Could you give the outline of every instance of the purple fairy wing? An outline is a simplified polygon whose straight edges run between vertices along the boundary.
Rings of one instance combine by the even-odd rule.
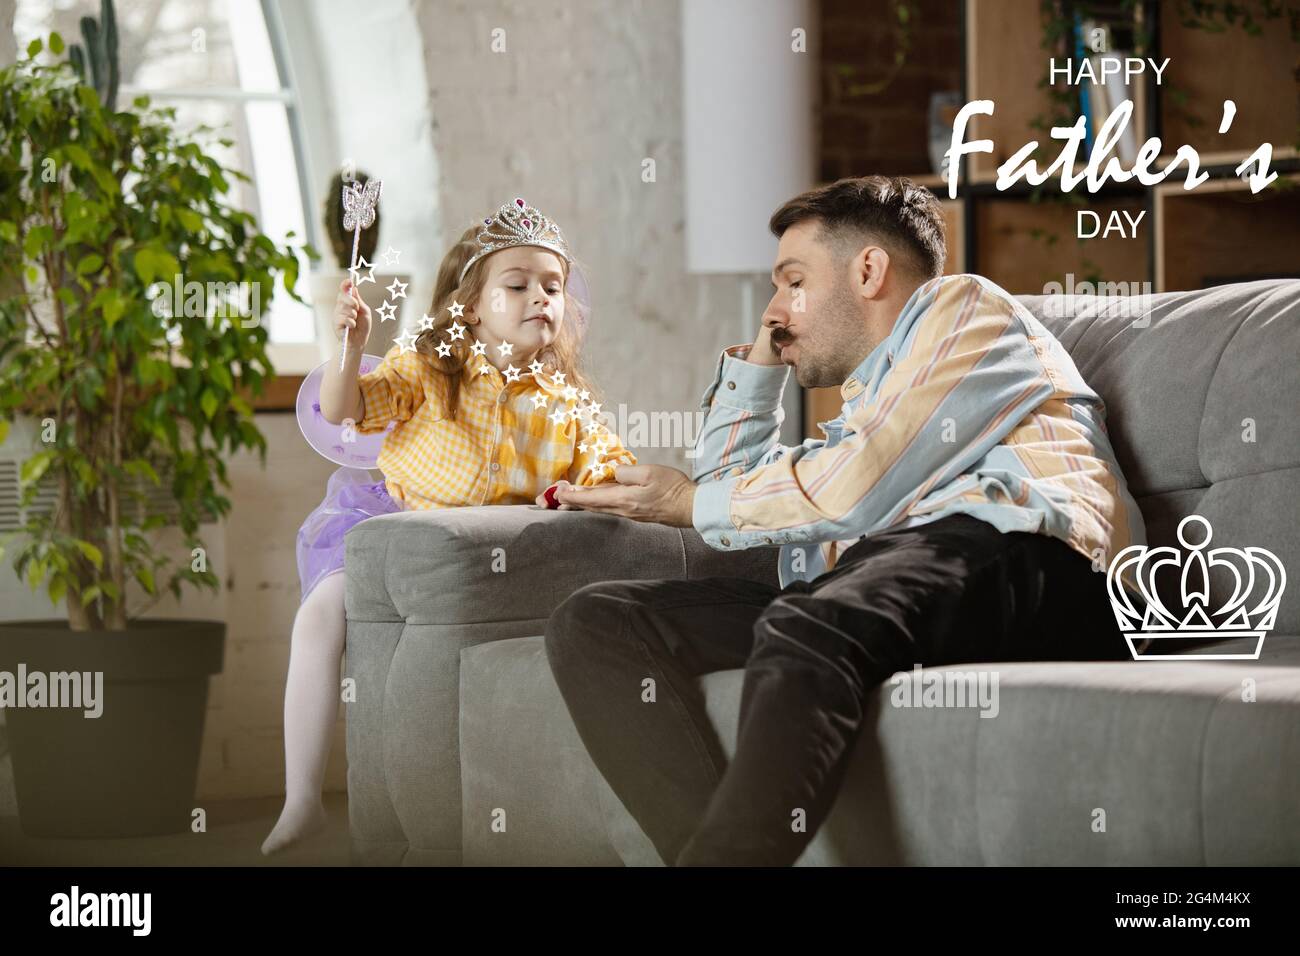
[[[574,300],[577,308],[577,313],[574,317],[579,339],[584,337],[590,322],[592,312],[591,293],[584,273],[576,261],[571,266],[566,290]]]
[[[320,365],[305,377],[299,390],[295,405],[297,423],[308,444],[326,459],[345,466],[359,465],[366,468],[375,468],[387,434],[395,425],[394,421],[388,422],[386,431],[357,434],[351,442],[340,441],[341,425],[327,423],[319,411],[320,388],[329,362]],[[382,358],[366,353],[361,364],[363,368],[372,369],[381,364]]]

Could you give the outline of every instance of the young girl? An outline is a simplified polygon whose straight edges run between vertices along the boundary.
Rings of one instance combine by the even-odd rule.
[[[393,420],[399,424],[385,437],[377,465],[386,480],[371,484],[367,472],[341,467],[329,480],[325,498],[302,525],[297,547],[303,600],[294,622],[285,700],[286,804],[261,851],[269,855],[321,829],[326,819],[320,793],[340,695],[340,662],[345,642],[344,534],[367,517],[406,510],[478,505],[532,503],[547,507],[546,490],[556,484],[592,485],[611,480],[617,464],[635,464],[635,458],[602,423],[594,389],[577,368],[583,315],[565,290],[572,258],[557,226],[520,198],[467,230],[440,263],[431,313],[421,319],[419,335],[403,332],[378,368],[358,378],[358,368],[372,318],[350,278],[341,285],[336,314],[336,336],[348,328],[350,345],[341,372],[338,355],[327,367],[319,404],[329,422],[352,420],[358,433],[382,432]]]

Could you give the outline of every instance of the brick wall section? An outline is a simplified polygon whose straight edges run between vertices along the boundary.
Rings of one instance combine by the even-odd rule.
[[[605,389],[605,410],[694,411],[722,347],[751,338],[759,317],[742,331],[739,283],[735,277],[684,275],[684,187],[682,170],[680,11],[676,3],[594,0],[576,5],[556,0],[484,4],[467,0],[413,6],[423,41],[429,89],[393,91],[392,97],[427,97],[432,106],[441,195],[419,200],[442,212],[439,248],[461,227],[516,194],[525,196],[560,221],[587,270],[597,310],[588,337],[586,365]],[[282,707],[292,624],[300,599],[294,547],[298,527],[323,496],[333,466],[307,447],[291,414],[258,414],[255,422],[269,442],[265,469],[254,453],[235,456],[229,463],[233,509],[222,527],[204,530],[223,588],[217,596],[186,590],[183,602],[162,601],[150,615],[224,619],[229,623],[224,670],[212,679],[199,773],[197,801],[283,794]],[[342,706],[325,781],[326,790],[347,789]],[[638,459],[689,469],[681,448],[637,448]],[[509,53],[490,52],[491,30],[505,28]],[[642,182],[642,159],[656,159],[657,181]],[[767,300],[761,285],[754,299],[757,309]],[[788,409],[787,420],[797,430],[799,415]],[[13,0],[0,0],[1,20]]]
[[[560,223],[589,280],[595,311],[584,350],[584,363],[604,393],[603,408],[614,415],[621,401],[634,411],[694,411],[723,346],[751,340],[760,315],[742,330],[739,284],[735,277],[686,275],[680,12],[677,2],[535,0],[525,3],[484,3],[473,0],[447,0],[415,7],[427,50],[426,62],[442,183],[443,241],[514,195],[522,195]],[[636,450],[639,461],[690,469],[681,449],[644,447]],[[656,181],[642,182],[642,161],[655,159]],[[491,52],[493,30],[503,30],[507,52]],[[766,303],[766,281],[756,278],[756,311]]]
[[[284,793],[283,710],[292,624],[300,601],[296,559],[296,534],[307,514],[319,504],[334,466],[305,443],[292,413],[258,413],[254,423],[266,437],[268,448],[265,469],[255,453],[242,452],[229,460],[231,512],[213,537],[224,542],[225,560],[216,566],[223,584],[227,633],[223,672],[211,679],[198,782],[198,805],[205,800],[278,795]],[[344,708],[341,704],[324,785],[326,790],[346,790],[346,768]],[[186,607],[182,614],[198,617],[209,616]]]
[[[420,200],[441,212],[440,250],[463,227],[514,195],[522,195],[559,220],[587,271],[596,308],[587,343],[586,365],[603,387],[607,411],[624,402],[640,410],[694,410],[721,348],[738,341],[739,296],[735,278],[684,276],[680,45],[680,13],[676,4],[595,0],[577,6],[557,0],[484,4],[470,0],[449,0],[412,8],[422,35],[429,89],[402,92],[430,99],[441,184],[438,196]],[[291,414],[257,416],[270,448],[265,471],[251,454],[231,462],[234,508],[225,533],[230,565],[226,578],[229,630],[224,674],[214,680],[200,768],[199,799],[283,794],[282,708],[292,622],[299,602],[294,537],[306,514],[319,503],[334,467],[304,444]],[[342,706],[326,777],[326,790],[347,789]],[[680,449],[637,449],[641,460],[689,468]],[[641,181],[644,157],[656,158],[657,182]],[[494,28],[505,29],[507,53],[490,51]]]
[[[896,49],[892,3],[863,4],[852,0],[821,0],[822,134],[820,172],[823,181],[866,174],[911,174],[932,172],[927,149],[929,104],[931,92],[961,89],[960,11],[955,0],[918,0],[919,18],[912,31],[909,58],[889,87],[877,94],[849,97],[843,94],[847,83],[836,78],[837,67],[852,66],[856,72],[846,80],[858,83],[874,82],[889,73]]]

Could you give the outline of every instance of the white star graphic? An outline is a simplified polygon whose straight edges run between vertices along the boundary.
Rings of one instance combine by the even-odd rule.
[[[518,369],[510,363],[504,373],[507,382],[513,382],[519,379],[522,370]]]
[[[399,279],[395,278],[393,282],[385,289],[393,299],[406,298],[406,289],[408,284],[403,282]]]
[[[566,401],[572,401],[576,398],[578,391],[574,386],[568,385],[563,390],[563,394]]]
[[[601,410],[601,403],[591,403],[587,407],[594,420],[595,416],[599,415]]]
[[[394,249],[390,244],[381,256],[386,267],[393,267],[398,265],[401,252]]]
[[[603,477],[607,468],[606,464],[603,463],[596,466],[592,469],[592,474],[597,477]]]
[[[446,357],[450,355],[451,351],[450,345],[445,342],[440,342],[436,347],[436,351],[440,357]]]
[[[353,279],[354,285],[358,286],[367,282],[375,282],[373,272],[374,266],[359,255],[358,260],[358,265],[349,269],[349,272]],[[361,269],[368,269],[369,273],[365,276],[360,276]]]
[[[416,351],[415,344],[416,336],[408,329],[394,339],[394,342],[399,345],[400,349],[399,354],[403,354]]]
[[[537,392],[530,398],[533,404],[535,409],[544,408],[547,404],[547,398],[542,392]]]
[[[565,410],[558,408],[548,416],[551,419],[557,424],[562,424],[565,418]]]
[[[583,389],[578,394],[582,402],[587,402],[590,398],[590,394],[587,390]]]
[[[419,323],[419,327],[421,331],[432,330],[436,324],[436,319],[426,313],[422,317]]]
[[[540,374],[543,370],[544,366],[542,362],[536,359],[535,359],[528,366],[530,372],[536,375]]]
[[[486,347],[485,344],[480,341],[475,341],[470,350],[472,355],[479,356],[485,356]]]
[[[503,340],[502,344],[498,345],[497,349],[502,357],[512,354],[513,345],[509,341]]]
[[[566,384],[565,379],[565,374],[561,371],[555,371],[553,378],[553,382],[556,386]]]
[[[579,419],[581,413],[577,406],[571,406],[568,410],[568,417],[573,420]]]
[[[381,318],[381,321],[392,321],[396,320],[396,308],[392,302],[386,302],[377,308],[377,312]]]
[[[453,318],[458,318],[463,316],[465,306],[453,299],[453,304],[448,307]]]
[[[464,338],[465,327],[455,322],[453,322],[449,329],[450,340],[460,339]]]
[[[483,374],[487,372],[490,366],[490,364],[485,361],[480,365],[478,370],[479,374]]]
[[[581,454],[586,454],[588,450],[589,446],[584,442],[578,444],[578,449]]]

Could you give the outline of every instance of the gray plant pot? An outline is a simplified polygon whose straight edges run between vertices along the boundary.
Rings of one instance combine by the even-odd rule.
[[[191,825],[210,674],[221,672],[226,624],[220,621],[151,619],[132,622],[125,631],[72,632],[65,620],[0,622],[0,669],[18,678],[21,664],[27,675],[44,674],[51,689],[58,673],[102,674],[99,717],[86,716],[87,707],[9,706],[5,711],[20,826],[25,835],[39,837],[131,837],[186,832]]]

